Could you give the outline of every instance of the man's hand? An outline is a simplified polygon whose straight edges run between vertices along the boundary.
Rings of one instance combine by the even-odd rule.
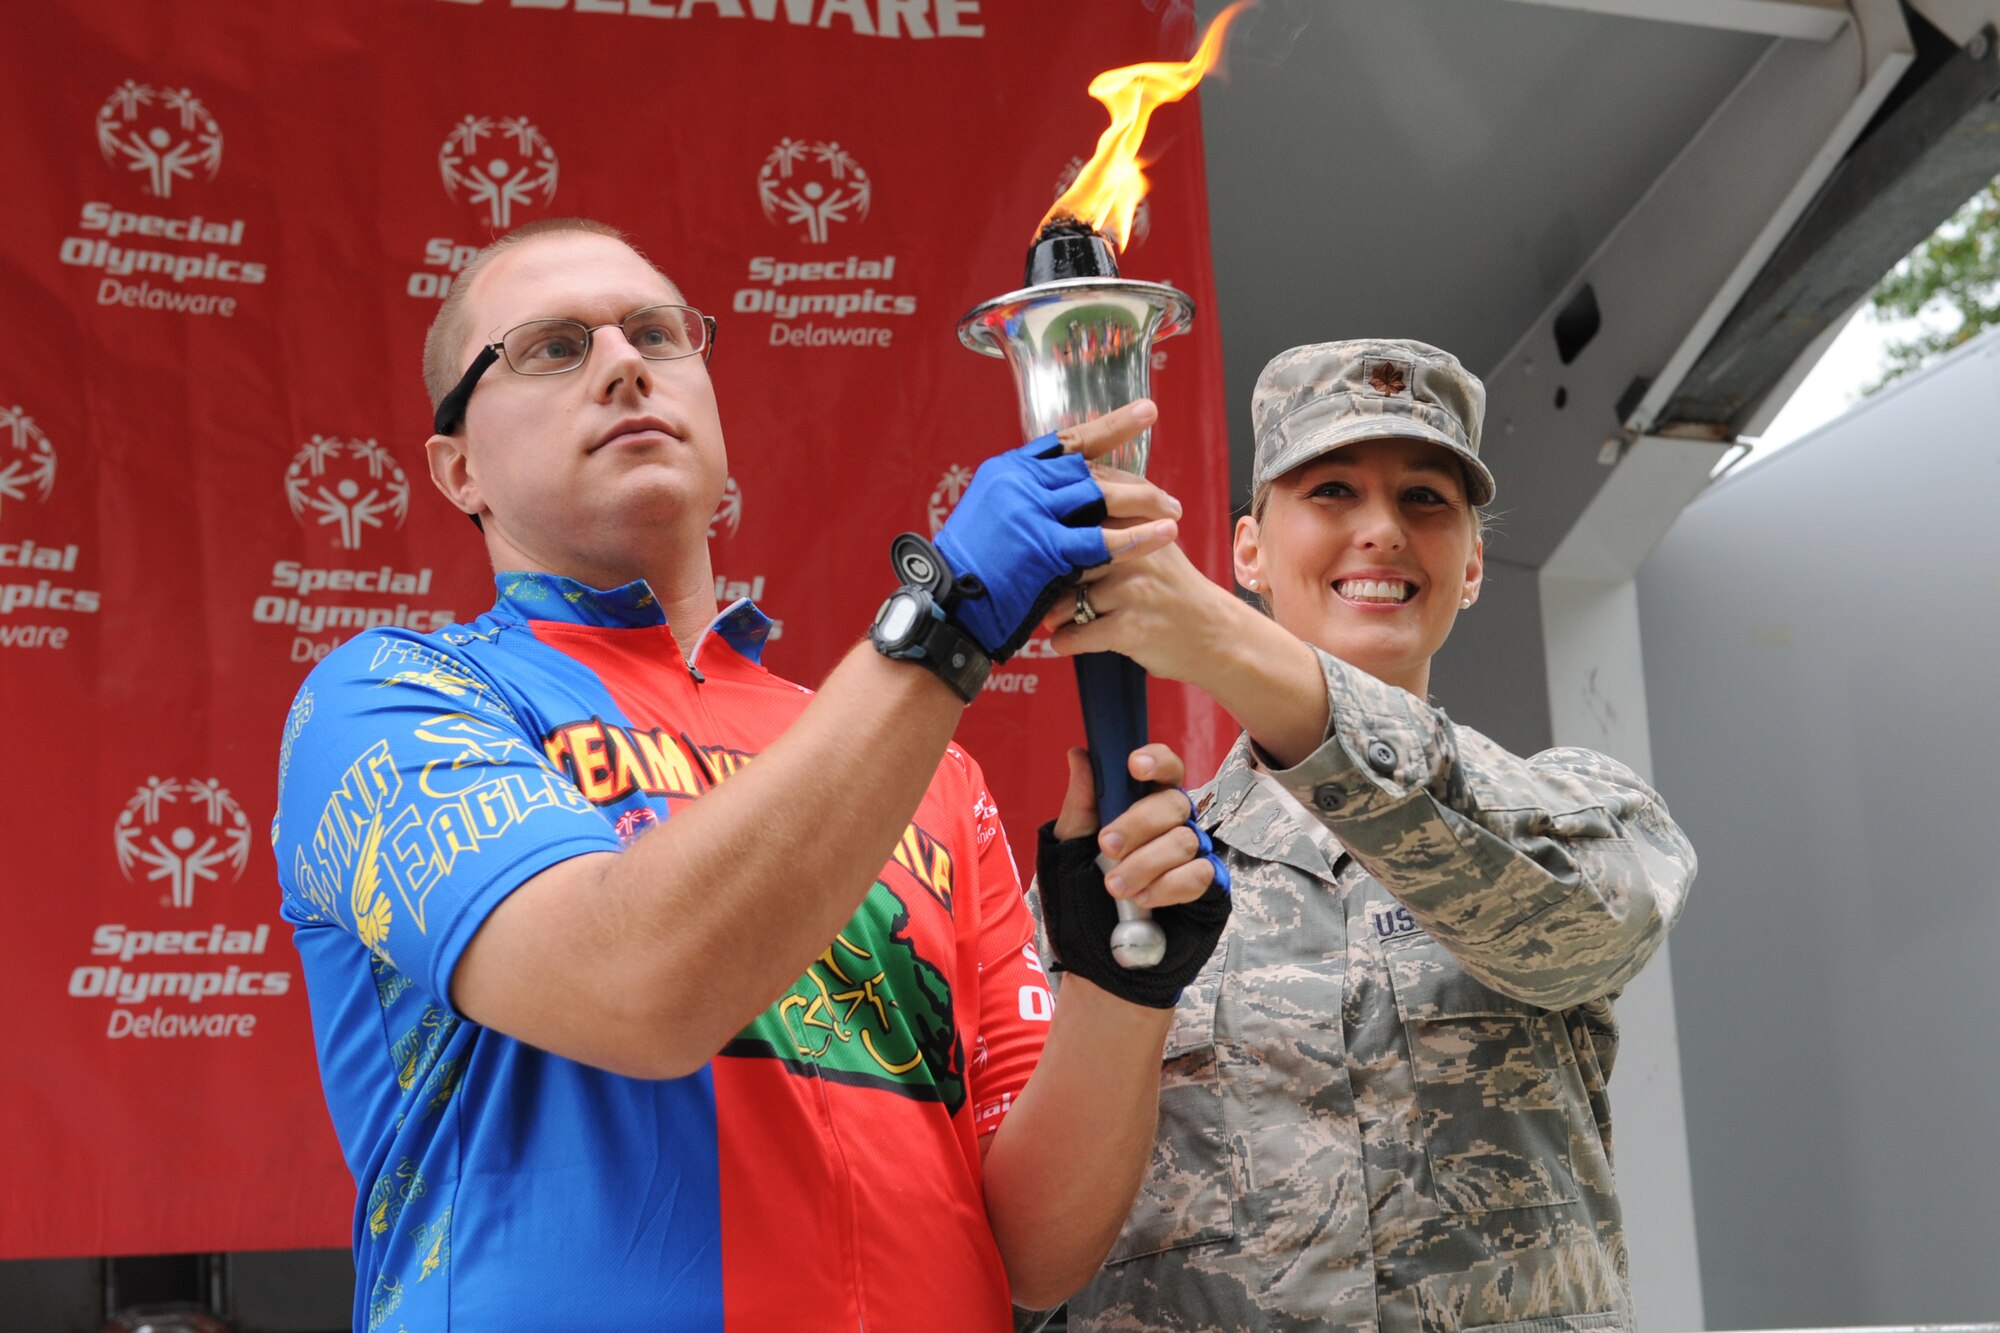
[[[1230,912],[1229,878],[1206,833],[1194,824],[1189,796],[1177,786],[1185,768],[1170,747],[1155,743],[1132,753],[1127,766],[1134,779],[1160,784],[1095,837],[1094,789],[1086,751],[1070,749],[1071,782],[1059,818],[1042,829],[1037,874],[1047,932],[1058,965],[1128,1002],[1168,1009],[1212,953]],[[1109,948],[1119,897],[1152,909],[1167,938],[1166,957],[1152,969],[1125,969],[1116,963]],[[1116,863],[1108,875],[1098,868],[1098,849]]]
[[[1135,557],[1174,540],[1179,503],[1137,478],[1101,486],[1088,463],[1135,438],[1156,420],[1157,408],[1144,398],[1084,424],[1029,443],[984,463],[934,542],[957,579],[962,595],[950,613],[998,663],[1013,655],[1063,589],[1072,585],[1083,570]],[[1108,518],[1128,524],[1113,530],[1098,526]]]

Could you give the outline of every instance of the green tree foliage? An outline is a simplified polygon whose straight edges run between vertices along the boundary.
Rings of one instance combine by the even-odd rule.
[[[1876,317],[1886,321],[1955,312],[1959,318],[1955,327],[1923,331],[1910,339],[1893,341],[1887,346],[1885,372],[1863,391],[1870,395],[2000,322],[2000,179],[1988,184],[1882,280],[1869,298]]]

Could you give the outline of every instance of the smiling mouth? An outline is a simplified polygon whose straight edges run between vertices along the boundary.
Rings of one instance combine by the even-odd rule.
[[[1336,593],[1344,600],[1357,605],[1386,607],[1406,604],[1416,595],[1415,585],[1401,580],[1361,579],[1338,580],[1332,585]]]

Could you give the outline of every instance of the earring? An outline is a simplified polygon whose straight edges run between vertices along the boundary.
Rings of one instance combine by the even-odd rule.
[[[1256,579],[1253,577],[1246,580],[1245,584],[1246,590],[1255,591],[1258,585]]]
[[[1461,598],[1460,607],[1461,610],[1468,609],[1473,605],[1473,600],[1468,596]]]

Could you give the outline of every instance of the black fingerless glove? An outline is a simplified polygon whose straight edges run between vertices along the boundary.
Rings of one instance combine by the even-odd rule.
[[[1094,836],[1058,841],[1052,820],[1040,828],[1037,867],[1045,930],[1058,968],[1083,976],[1101,988],[1129,1002],[1156,1008],[1173,1008],[1181,992],[1210,957],[1229,917],[1231,902],[1226,871],[1210,852],[1218,876],[1201,898],[1185,904],[1153,908],[1151,913],[1165,934],[1165,954],[1160,963],[1151,969],[1128,969],[1118,964],[1111,953],[1111,934],[1118,923],[1117,902],[1104,888],[1104,875],[1096,863],[1098,847]]]

